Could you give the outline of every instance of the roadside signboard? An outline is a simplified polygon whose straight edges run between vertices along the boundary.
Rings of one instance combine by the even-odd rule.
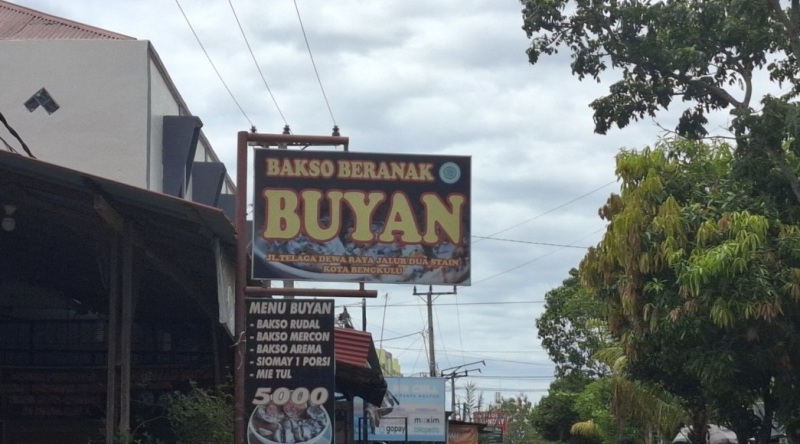
[[[478,426],[474,424],[453,424],[452,422],[449,424],[447,444],[479,444]]]
[[[253,279],[283,279],[338,282],[349,281],[377,283],[470,285],[470,158],[463,156],[410,155],[273,149],[256,149],[254,154]]]
[[[389,377],[387,381],[387,392],[383,405],[377,406],[367,403],[366,410],[360,397],[354,400],[354,429],[357,441],[359,431],[366,427],[368,432],[367,437],[369,441],[413,441],[446,442],[445,391],[445,378]],[[365,409],[367,414],[366,421],[364,418]]]
[[[486,427],[480,432],[479,437],[479,442],[482,444],[503,444],[503,430],[493,427]]]
[[[490,427],[499,429],[504,432],[508,432],[508,415],[504,412],[500,410],[492,410],[488,411],[483,411],[473,412],[472,415],[473,421],[477,423],[485,424]]]
[[[333,442],[334,394],[334,300],[318,300],[247,298],[245,390],[248,444],[269,444],[284,442],[312,442],[316,444],[328,444]]]

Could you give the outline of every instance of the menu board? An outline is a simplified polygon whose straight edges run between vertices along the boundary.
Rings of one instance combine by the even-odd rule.
[[[245,385],[248,422],[248,443],[266,444],[283,443],[327,444],[332,442],[332,426],[335,376],[334,345],[334,300],[318,300],[247,298],[246,303],[246,380]]]

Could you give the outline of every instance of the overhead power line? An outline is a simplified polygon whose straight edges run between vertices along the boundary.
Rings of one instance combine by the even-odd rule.
[[[615,183],[617,181],[611,181],[571,200],[531,218],[525,220],[506,228],[493,233],[487,236],[472,236],[481,239],[490,239],[499,234],[520,226],[544,216],[579,200]]]
[[[255,65],[271,99],[285,126],[289,124],[288,123],[281,110],[269,86],[265,76],[262,71],[244,31],[240,21],[231,0],[227,0],[235,18],[240,31]]]
[[[17,132],[7,121],[5,117],[0,112],[0,121],[5,127],[12,136],[16,138],[19,143],[21,144],[22,148],[31,158],[35,158],[30,149]],[[16,152],[4,139],[3,141],[4,145],[12,152]]]
[[[213,62],[209,54],[199,38],[190,21],[179,2],[179,0],[175,0],[176,4],[195,38],[209,62],[219,79],[234,102],[242,114],[249,123],[251,127],[255,127],[253,123],[248,116],[230,89]]]
[[[314,59],[303,23],[297,2],[296,0],[293,1],[301,29],[310,59],[324,100],[333,123],[334,127],[334,131],[337,131],[337,125],[326,94],[317,68]]]
[[[528,241],[509,239],[491,237],[479,236],[471,236],[474,238],[488,240],[500,241],[517,243],[537,245],[548,246],[560,247],[565,248],[588,249],[588,246],[569,245],[550,243],[542,242]]]

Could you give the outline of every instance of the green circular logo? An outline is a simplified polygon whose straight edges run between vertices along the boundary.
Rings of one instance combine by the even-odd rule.
[[[460,179],[461,175],[461,171],[458,165],[452,162],[445,162],[439,169],[439,176],[441,180],[445,183],[450,184],[454,184]]]

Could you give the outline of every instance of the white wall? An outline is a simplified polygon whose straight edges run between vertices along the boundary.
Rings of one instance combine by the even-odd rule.
[[[163,115],[187,115],[189,111],[175,91],[155,51],[147,40],[0,40],[0,111],[31,149],[34,155],[41,160],[151,190],[163,192],[162,143]],[[61,108],[49,115],[42,107],[30,113],[23,104],[42,87],[46,88]],[[196,161],[213,161],[216,157],[210,147],[200,140],[195,157]],[[20,145],[0,124],[0,136],[21,153]]]
[[[156,61],[151,59],[148,64],[150,87],[151,94],[150,99],[150,113],[149,117],[150,129],[149,139],[150,145],[148,156],[149,169],[148,174],[150,189],[161,192],[163,191],[162,139],[163,133],[163,115],[180,115],[180,109],[166,81],[158,68]]]
[[[146,186],[145,166],[147,141],[146,137],[147,119],[147,41],[68,41],[52,40],[48,41],[0,41],[0,82],[13,88],[4,87],[0,99],[0,110],[39,159],[142,187]],[[44,86],[61,108],[51,115],[41,108],[29,113],[23,103]],[[0,133],[14,148],[19,145],[0,127]]]

